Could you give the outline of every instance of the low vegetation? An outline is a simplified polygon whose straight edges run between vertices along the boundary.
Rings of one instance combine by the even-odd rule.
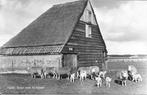
[[[10,74],[0,75],[0,92],[6,94],[81,94],[89,94],[112,95],[138,95],[147,94],[146,87],[147,89],[147,72],[146,74],[147,64],[144,62],[139,63],[129,62],[125,62],[125,64],[122,60],[122,62],[108,62],[108,67],[109,69],[106,75],[107,76],[112,78],[111,84],[110,82],[111,87],[106,87],[103,83],[102,86],[98,88],[96,85],[96,82],[93,80],[87,79],[83,81],[81,81],[78,79],[76,79],[74,83],[69,81],[70,80],[64,79],[60,80],[54,79],[49,78],[45,79],[38,78],[34,79],[28,74],[23,75],[21,74]],[[128,64],[129,65],[134,65],[137,69],[138,71],[141,75],[144,81],[136,83],[128,80],[127,81],[127,86],[122,86],[115,82],[116,77],[116,73],[121,70],[127,69]]]

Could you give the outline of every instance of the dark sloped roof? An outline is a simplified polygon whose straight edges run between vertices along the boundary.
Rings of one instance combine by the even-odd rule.
[[[38,18],[25,28],[17,35],[1,47],[3,48],[8,47],[19,47],[28,46],[26,47],[33,46],[52,45],[63,44],[63,45],[66,43],[70,36],[75,26],[75,25],[82,14],[83,11],[86,5],[87,1],[88,0],[80,0],[78,1],[72,2],[63,4],[55,5],[51,8],[48,10]]]

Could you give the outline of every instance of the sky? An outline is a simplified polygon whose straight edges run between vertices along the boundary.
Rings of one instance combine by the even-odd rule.
[[[108,54],[147,54],[147,5],[147,1],[143,0],[90,0],[93,6],[97,19],[101,32],[106,44],[108,52]],[[1,46],[13,37],[34,20],[48,9],[52,7],[53,5],[72,1],[76,1],[74,0],[0,0],[0,46]]]

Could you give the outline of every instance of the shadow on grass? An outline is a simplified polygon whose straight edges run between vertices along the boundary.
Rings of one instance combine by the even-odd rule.
[[[117,79],[118,80],[114,80],[114,84],[115,83],[119,85],[122,85],[122,81]]]

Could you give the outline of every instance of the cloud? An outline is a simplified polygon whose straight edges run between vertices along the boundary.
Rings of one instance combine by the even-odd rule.
[[[11,38],[21,31],[22,29],[28,25],[39,16],[55,4],[63,3],[65,2],[69,2],[69,0],[0,0],[0,46],[1,46],[5,43]],[[74,1],[76,0],[72,0],[70,1]]]
[[[136,30],[129,28],[131,27],[125,26],[120,27],[122,26],[119,27],[116,27],[112,29],[109,29],[109,33],[107,33],[107,37],[106,40],[113,41],[123,42],[136,41],[144,40],[144,38],[143,40],[141,36],[143,35],[139,34],[140,32]]]
[[[11,38],[14,36],[30,23],[40,15],[46,10],[52,6],[48,3],[48,4],[44,2],[36,2],[40,0],[33,1],[31,0],[0,0],[0,46],[1,46],[5,43]],[[39,7],[39,6],[43,6],[44,7]]]
[[[138,42],[134,41],[128,42],[123,42],[123,43],[111,41],[106,41],[108,52],[110,54],[147,54],[147,45],[143,42]]]
[[[128,1],[127,3],[123,3],[118,7],[109,8],[103,7],[99,8],[95,8],[97,19],[102,33],[106,43],[109,53],[123,54],[128,53],[136,54],[137,53],[147,54],[147,49],[146,51],[147,45],[147,36],[146,38],[147,32],[147,26],[146,28],[147,20],[147,11],[146,13],[147,7],[147,2],[145,1]]]
[[[100,25],[101,29],[103,32],[105,36],[106,40],[119,41],[127,41],[142,40],[146,40],[145,34],[147,34],[147,29],[146,25],[147,21],[147,11],[146,13],[147,7],[147,2],[139,1],[130,1],[126,4],[122,4],[119,8],[109,9],[102,8],[96,9],[97,17],[98,21]]]
[[[122,4],[124,4],[128,2],[127,0],[122,1],[124,0],[91,0],[92,3],[94,7],[99,8],[104,7],[102,8],[110,9],[117,8]]]

